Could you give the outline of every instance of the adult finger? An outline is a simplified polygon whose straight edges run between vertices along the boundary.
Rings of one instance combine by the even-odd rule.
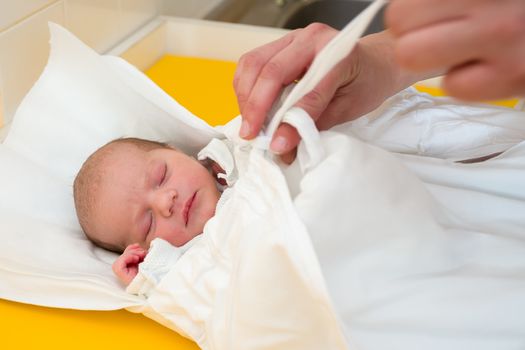
[[[271,107],[273,100],[271,96],[274,92],[270,90],[270,96],[264,100],[254,97],[253,91],[256,84],[260,79],[261,73],[275,55],[285,49],[290,45],[298,31],[295,31],[274,42],[254,50],[244,55],[240,62],[234,77],[234,87],[241,113],[242,123],[240,132],[240,136],[247,139],[251,139],[257,135],[264,121],[267,112]]]
[[[398,41],[395,53],[398,63],[405,68],[415,71],[427,71],[441,69],[458,65],[479,58],[487,47],[485,36],[480,35],[479,28],[472,26],[469,21],[457,20],[438,24],[415,31],[402,36]]]
[[[472,101],[499,99],[508,97],[515,93],[516,88],[509,79],[506,79],[504,69],[499,69],[494,64],[483,62],[475,62],[454,68],[446,75],[443,81],[443,87],[449,95],[462,99]]]
[[[245,54],[240,58],[234,75],[233,84],[241,112],[245,103],[262,68],[272,57],[291,43],[296,32],[294,31],[277,40],[274,41],[255,49]]]
[[[280,155],[282,160],[286,163],[291,163],[295,158],[296,148],[300,141],[300,136],[294,127],[286,123],[282,123],[276,130],[270,145],[270,150],[274,153]],[[325,88],[326,82],[324,85],[320,83],[316,88],[297,103],[296,106],[304,109],[315,121],[319,116],[328,104],[334,94],[335,90],[332,86]]]
[[[399,36],[411,31],[419,29],[423,27],[464,17],[473,5],[479,5],[480,0],[395,0],[390,2],[385,12],[385,23],[390,30],[395,36]]]
[[[355,74],[355,68],[349,67],[350,59],[346,59],[340,63],[330,72],[321,81],[314,89],[303,97],[295,106],[304,109],[314,121],[318,120],[325,110],[332,102],[335,94],[339,87],[345,84],[350,84]],[[288,153],[294,149],[300,141],[300,137],[295,128],[287,124],[282,124],[275,132],[270,148],[274,153],[283,155]]]
[[[295,160],[297,153],[297,148],[294,148],[294,149],[280,156],[282,162],[289,165],[290,164]]]
[[[275,132],[274,136],[270,145],[270,150],[274,153],[279,155],[283,155],[293,150],[298,144],[300,140],[300,137],[296,129],[290,125],[285,123],[281,123]]]
[[[296,105],[306,111],[314,121],[318,120],[329,104],[331,104],[335,95],[337,90],[342,86],[351,84],[356,77],[358,73],[357,61],[350,55],[338,64],[320,81],[316,87],[302,98]]]
[[[332,72],[324,79],[310,92],[301,99],[296,105],[298,107],[306,111],[314,120],[318,119],[332,99],[339,85],[338,71]],[[269,149],[274,153],[281,155],[287,154],[295,148],[300,141],[300,137],[296,129],[288,124],[284,123],[279,126],[274,135]]]
[[[295,34],[292,42],[283,50],[278,53],[268,61],[261,71],[246,102],[242,111],[243,119],[243,125],[241,129],[241,136],[247,138],[252,138],[258,133],[265,119],[267,114],[283,87],[300,77],[309,66],[317,53],[337,32],[334,29],[322,24],[313,24]]]

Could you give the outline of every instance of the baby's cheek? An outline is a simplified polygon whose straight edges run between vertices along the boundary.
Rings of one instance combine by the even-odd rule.
[[[171,227],[166,227],[165,229],[159,228],[159,233],[154,238],[160,238],[164,240],[177,247],[181,246],[188,242],[192,238],[187,236],[189,235],[181,229],[175,229]]]
[[[220,198],[220,193],[217,189],[215,185],[210,189],[210,191],[208,195],[208,199],[206,207],[206,213],[207,219],[208,219],[214,216],[216,210],[217,204]]]

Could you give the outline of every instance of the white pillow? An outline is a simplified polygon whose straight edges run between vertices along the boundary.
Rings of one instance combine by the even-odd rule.
[[[93,246],[84,236],[77,221],[72,198],[72,183],[76,173],[87,156],[106,142],[119,137],[137,137],[166,141],[191,154],[195,153],[220,133],[182,107],[140,72],[120,58],[99,55],[58,25],[50,23],[51,37],[51,51],[49,61],[42,75],[22,102],[16,114],[10,131],[5,141],[0,147],[0,191],[2,198],[0,205],[0,298],[48,306],[84,309],[116,309],[139,304],[141,299],[126,294],[113,275],[110,266],[116,255]]]

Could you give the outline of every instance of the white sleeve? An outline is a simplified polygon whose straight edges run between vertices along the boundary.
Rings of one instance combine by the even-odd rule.
[[[139,266],[139,270],[137,275],[127,287],[125,292],[141,296],[149,297],[149,294],[155,287],[162,278],[172,267],[179,259],[186,250],[192,245],[195,240],[194,239],[181,247],[176,247],[162,239],[156,238],[151,243],[149,251],[144,261]]]

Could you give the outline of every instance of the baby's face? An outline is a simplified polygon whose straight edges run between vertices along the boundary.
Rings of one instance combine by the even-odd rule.
[[[133,145],[122,144],[114,153],[99,191],[94,218],[95,230],[102,240],[123,247],[133,243],[138,243],[146,249],[154,238],[161,238],[176,246],[181,246],[202,232],[205,224],[213,215],[220,195],[216,187],[215,180],[205,167],[196,160],[181,152],[171,149],[157,149],[150,151],[144,151]]]

